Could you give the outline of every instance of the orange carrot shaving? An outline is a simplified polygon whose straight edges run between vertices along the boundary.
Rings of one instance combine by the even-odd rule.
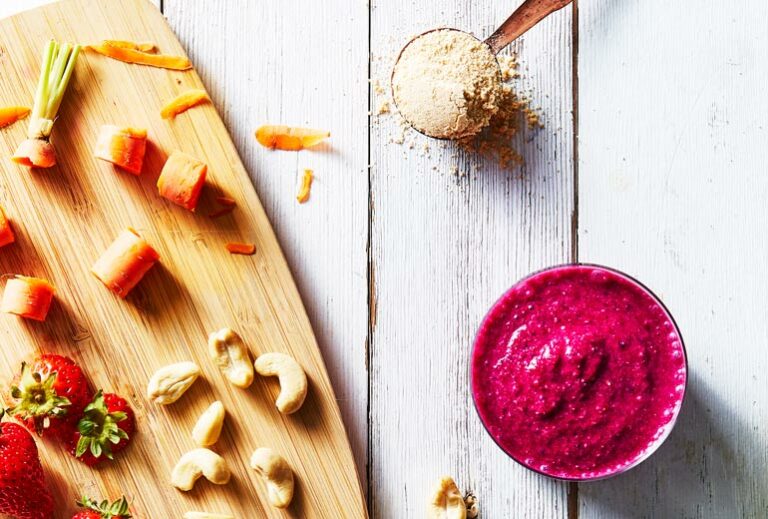
[[[259,143],[268,148],[289,151],[298,151],[318,144],[330,136],[330,132],[321,130],[272,125],[266,125],[258,128],[255,135]]]
[[[15,242],[15,236],[9,221],[5,214],[3,209],[0,205],[0,247],[10,244]]]
[[[191,211],[195,211],[196,206],[206,178],[207,168],[205,164],[191,156],[179,151],[174,151],[168,158],[162,170],[157,182],[158,191],[161,196]]]
[[[138,129],[127,127],[123,128],[112,125],[102,125],[94,152],[95,157],[109,162],[135,175],[139,175],[141,173],[146,147],[147,133],[145,129]]]
[[[233,212],[235,208],[234,206],[228,206],[220,209],[216,211],[209,213],[209,217],[213,219],[215,219],[224,216]]]
[[[242,243],[231,242],[226,244],[226,249],[232,254],[248,255],[252,255],[256,252],[256,248],[254,244]]]
[[[314,176],[313,171],[309,169],[305,169],[302,184],[300,191],[297,196],[297,201],[302,204],[309,200],[311,188]]]
[[[31,111],[30,108],[18,106],[10,106],[12,107],[0,108],[0,128],[7,126],[15,122],[28,116]]]
[[[136,42],[121,40],[105,40],[101,43],[107,45],[114,47],[125,48],[146,53],[154,53],[156,50],[156,45],[151,42]]]
[[[175,118],[176,115],[182,113],[190,108],[206,101],[211,101],[208,95],[204,90],[196,89],[191,89],[181,94],[174,99],[168,102],[161,110],[161,117],[164,119]]]
[[[121,298],[125,298],[128,294],[159,259],[158,253],[143,239],[131,227],[122,232],[101,256],[92,267],[91,271],[104,285]]]
[[[219,196],[215,198],[217,199],[216,200],[220,205],[228,207],[232,207],[236,205],[236,201],[233,198],[225,196]]]
[[[54,296],[55,288],[47,280],[17,275],[6,283],[0,307],[0,311],[39,321],[45,320]]]
[[[192,68],[192,64],[186,57],[157,54],[152,54],[124,47],[113,46],[106,42],[100,44],[91,46],[87,48],[103,55],[124,62],[174,70],[187,70]]]

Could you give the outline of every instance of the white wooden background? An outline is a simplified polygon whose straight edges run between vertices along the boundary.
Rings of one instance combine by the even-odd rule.
[[[410,36],[436,26],[453,26],[486,37],[521,1],[475,0],[286,0],[275,2],[240,0],[159,0],[161,9],[187,49],[231,132],[289,259],[330,369],[374,518],[421,518],[430,484],[445,472],[479,496],[483,518],[768,518],[768,220],[768,96],[768,5],[763,1],[582,0],[545,21],[516,44],[523,72],[520,86],[543,111],[545,128],[519,138],[528,165],[512,173],[420,136],[395,145],[400,132],[395,118],[369,116],[383,99],[374,85],[387,83],[393,56]],[[479,424],[468,391],[468,354],[475,329],[486,309],[504,289],[530,270],[576,259],[607,264],[639,277],[660,294],[678,320],[687,344],[691,373],[688,397],[676,431],[652,459],[621,477],[593,484],[566,485],[530,473],[501,454]],[[317,126],[333,131],[330,148],[297,154],[269,152],[257,145],[251,132],[264,122]],[[314,168],[317,177],[309,204],[299,206],[294,199],[302,168]],[[0,17],[46,0],[0,0]]]

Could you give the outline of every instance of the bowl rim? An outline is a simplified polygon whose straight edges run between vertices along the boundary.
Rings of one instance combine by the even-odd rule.
[[[682,333],[674,317],[662,300],[646,285],[634,277],[618,269],[595,263],[587,262],[567,262],[542,268],[532,272],[520,278],[502,293],[491,305],[480,322],[475,333],[469,358],[469,390],[471,394],[474,409],[480,422],[488,435],[502,452],[515,462],[526,469],[551,479],[570,482],[587,482],[605,480],[622,474],[636,467],[651,457],[665,442],[677,424],[678,420],[683,408],[688,391],[689,378],[689,368],[687,351]],[[584,267],[607,271],[626,279],[644,290],[662,309],[672,324],[678,336],[683,356],[683,364],[685,375],[685,380],[683,391],[675,410],[675,414],[669,422],[663,434],[640,456],[633,462],[615,471],[591,477],[566,477],[549,474],[526,464],[507,451],[490,431],[479,410],[474,388],[473,366],[475,349],[477,345],[478,336],[489,318],[491,313],[509,292],[525,281],[550,271],[576,267]]]

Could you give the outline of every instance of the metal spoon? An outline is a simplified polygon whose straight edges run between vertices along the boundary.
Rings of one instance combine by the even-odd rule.
[[[501,26],[489,37],[483,42],[488,46],[494,56],[535,25],[550,14],[570,4],[574,0],[525,0]],[[396,69],[404,50],[412,43],[423,35],[438,29],[434,29],[425,32],[411,39],[403,48],[400,53],[393,69],[392,78]],[[404,116],[409,125],[421,133],[434,138],[445,139],[445,137],[430,135],[417,128]],[[397,103],[390,77],[390,85],[393,100]],[[499,69],[499,77],[501,77],[501,69],[497,62]],[[462,32],[457,29],[446,29]],[[470,34],[474,38],[479,39]]]

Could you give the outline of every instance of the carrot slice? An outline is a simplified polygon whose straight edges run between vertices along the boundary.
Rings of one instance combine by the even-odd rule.
[[[105,40],[101,43],[114,47],[131,49],[133,50],[148,53],[152,53],[156,51],[156,45],[151,42],[135,42],[123,40]]]
[[[136,129],[128,127],[123,128],[112,125],[103,125],[100,130],[94,153],[97,158],[110,162],[123,169],[137,176],[141,173],[146,147],[147,133],[145,129]]]
[[[186,57],[157,54],[152,54],[128,48],[110,45],[106,42],[100,43],[102,44],[89,46],[88,49],[103,55],[124,62],[174,70],[188,70],[192,68],[192,64]]]
[[[289,151],[298,151],[318,144],[330,136],[330,132],[321,130],[274,125],[265,125],[258,128],[255,135],[259,143],[268,148]]]
[[[0,307],[0,311],[39,321],[45,320],[55,293],[55,288],[47,280],[17,275],[6,283]]]
[[[236,205],[236,201],[233,198],[225,196],[219,196],[215,198],[217,199],[216,200],[220,205],[228,207],[233,207]]]
[[[225,245],[226,249],[232,254],[249,255],[253,255],[256,250],[255,244],[241,243],[234,242],[230,242]]]
[[[116,239],[101,256],[92,267],[91,271],[104,285],[121,298],[125,298],[128,294],[159,259],[159,254],[143,239],[131,227],[120,233]]]
[[[297,196],[297,201],[302,204],[309,200],[311,188],[314,176],[312,169],[305,169],[302,184],[300,191]]]
[[[204,90],[196,89],[191,89],[181,94],[174,99],[168,102],[161,110],[161,117],[164,119],[175,118],[175,116],[187,110],[192,107],[207,101],[211,101],[208,95]]]
[[[8,220],[2,207],[0,205],[0,247],[10,244],[15,242],[15,237],[9,220]]]
[[[11,158],[12,161],[23,166],[29,167],[48,168],[56,165],[56,153],[54,148],[50,141],[43,139],[32,138],[22,141]]]
[[[162,170],[157,182],[158,191],[161,196],[191,211],[195,211],[198,200],[205,182],[208,167],[204,163],[189,155],[179,151],[174,151],[168,158]]]
[[[30,108],[18,106],[10,106],[12,107],[0,108],[0,128],[7,126],[17,121],[26,117],[31,112]]]

